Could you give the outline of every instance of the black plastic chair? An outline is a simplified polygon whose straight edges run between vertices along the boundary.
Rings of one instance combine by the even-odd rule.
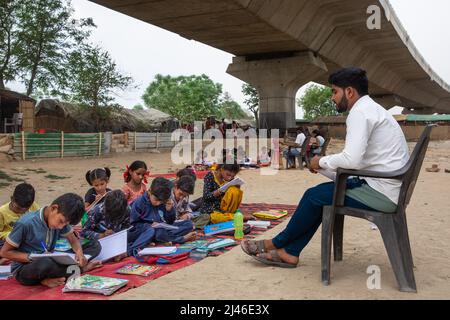
[[[329,286],[330,278],[331,244],[333,239],[334,261],[341,261],[343,254],[343,231],[345,215],[365,219],[374,223],[379,229],[393,269],[400,291],[409,292],[417,292],[413,268],[413,261],[408,233],[406,215],[406,208],[411,198],[424,158],[430,138],[431,129],[437,125],[428,125],[424,130],[411,155],[409,160],[405,166],[399,170],[392,172],[376,172],[372,171],[339,169],[337,171],[336,180],[332,205],[323,207],[321,255],[322,259],[322,283]],[[387,213],[344,207],[344,203],[346,188],[346,181],[349,176],[354,176],[393,179],[402,181],[397,209],[395,213]]]

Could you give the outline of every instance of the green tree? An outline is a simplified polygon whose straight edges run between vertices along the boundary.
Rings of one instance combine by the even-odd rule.
[[[234,120],[235,119],[241,119],[249,117],[237,102],[233,100],[228,92],[225,92],[224,96],[221,103],[220,104],[217,116],[220,118],[230,119]]]
[[[197,75],[173,77],[169,75],[165,76],[158,74],[145,91],[142,97],[146,107],[160,110],[176,118],[183,124],[192,123],[197,120],[204,120],[207,116],[216,115],[219,108],[219,98],[222,92],[222,85],[218,83],[214,83],[207,75],[195,76]]]
[[[259,129],[259,95],[257,91],[254,87],[249,84],[246,83],[242,85],[242,92],[246,98],[244,102],[248,107],[248,108],[252,113],[253,114],[255,119],[256,125]]]
[[[19,29],[18,17],[22,3],[18,1],[4,0],[0,0],[0,89],[5,89],[5,82],[14,80],[18,73],[18,54],[21,44],[18,35]]]
[[[112,103],[114,100],[113,94],[117,90],[124,90],[128,88],[132,85],[132,78],[122,74],[108,52],[103,50],[97,46],[92,46],[88,44],[84,44],[70,54],[68,58],[68,62],[66,66],[65,75],[66,80],[60,94],[63,98],[77,104],[91,108],[98,130],[100,119],[107,117]]]
[[[136,104],[133,108],[133,110],[137,110],[140,111],[144,110],[144,106],[143,108],[142,104],[138,103],[140,104]]]
[[[297,99],[297,103],[304,111],[304,119],[309,120],[313,120],[317,118],[317,117],[337,115],[338,114],[331,99],[332,93],[331,88],[317,85],[311,85],[305,92],[303,96]]]
[[[21,80],[25,85],[27,89],[27,95],[33,94],[37,88],[45,92],[50,90],[54,90],[60,82],[65,80],[60,78],[65,74],[64,69],[67,62],[66,60],[71,50],[79,46],[85,38],[89,36],[91,28],[95,26],[91,18],[78,20],[72,18],[73,10],[69,0],[21,0],[22,5],[18,15],[18,21],[20,28],[17,35],[21,43],[21,50],[17,53],[19,67],[21,71]]]

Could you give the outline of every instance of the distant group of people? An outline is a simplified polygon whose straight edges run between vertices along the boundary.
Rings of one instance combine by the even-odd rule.
[[[301,147],[289,147],[283,152],[283,156],[286,160],[288,164],[288,168],[295,168],[295,159],[301,155],[303,145],[307,138],[309,137],[308,145],[305,146],[306,150],[305,155],[305,159],[301,159],[301,162],[320,154],[325,143],[325,139],[323,133],[318,129],[314,129],[310,135],[308,128],[299,127],[297,130],[297,135],[294,143]]]

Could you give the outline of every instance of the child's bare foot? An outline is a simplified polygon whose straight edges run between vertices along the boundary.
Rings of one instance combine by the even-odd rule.
[[[94,261],[90,261],[86,266],[82,268],[82,272],[88,272],[92,270],[97,268],[101,268],[103,266],[101,261],[100,261],[92,260]]]
[[[184,236],[185,242],[187,242],[195,240],[197,236],[197,234],[194,230],[194,232],[191,232],[187,234]]]
[[[118,262],[127,257],[128,256],[125,252],[124,254],[122,254],[118,256],[114,257],[114,262]]]
[[[41,284],[50,288],[52,288],[60,286],[65,284],[65,280],[67,280],[63,277],[61,278],[48,278],[41,281]]]

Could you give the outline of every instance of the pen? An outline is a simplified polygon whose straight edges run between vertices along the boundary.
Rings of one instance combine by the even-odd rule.
[[[42,241],[41,240],[41,245],[44,250],[44,253],[48,252],[47,248],[44,242]]]

